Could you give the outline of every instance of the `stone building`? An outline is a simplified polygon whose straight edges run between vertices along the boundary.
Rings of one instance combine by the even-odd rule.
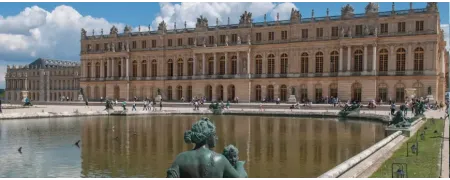
[[[206,18],[199,16],[195,28],[177,28],[175,23],[172,30],[168,30],[165,21],[160,23],[157,31],[131,32],[132,27],[126,26],[123,33],[119,33],[117,27],[112,27],[109,34],[87,36],[83,28],[81,35],[81,56],[82,76],[80,86],[85,89],[88,98],[95,99],[102,97],[124,99],[155,97],[157,89],[161,89],[163,100],[178,100],[204,96],[209,100],[224,100],[239,97],[241,102],[280,99],[285,102],[292,93],[300,100],[318,101],[323,97],[338,97],[342,100],[357,100],[366,101],[378,98],[386,102],[390,99],[400,102],[405,102],[405,88],[416,88],[419,96],[433,95],[435,99],[443,100],[445,89],[444,61],[445,43],[440,25],[440,17],[436,3],[427,3],[426,8],[414,9],[396,10],[393,2],[391,11],[379,13],[377,3],[368,3],[363,14],[355,14],[352,5],[342,7],[340,15],[330,16],[327,9],[327,17],[315,17],[313,10],[310,18],[303,18],[299,11],[292,9],[290,19],[271,21],[252,22],[252,13],[244,12],[241,16],[238,24],[219,23],[218,19],[212,27]]]
[[[22,101],[26,96],[32,101],[60,101],[63,96],[74,100],[78,99],[80,79],[80,66],[79,62],[57,60],[40,58],[27,65],[21,66],[12,65],[12,67],[8,65],[5,77],[6,83],[6,99],[9,101]]]

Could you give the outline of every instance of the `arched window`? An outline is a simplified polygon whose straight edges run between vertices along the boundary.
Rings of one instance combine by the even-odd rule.
[[[137,71],[138,69],[137,68],[138,64],[136,60],[135,59],[132,63],[132,75],[133,77],[137,77],[137,73],[138,75]]]
[[[113,93],[114,97],[113,95],[114,99],[118,100],[119,98],[120,100],[120,90],[119,86],[115,86],[114,89],[114,95]]]
[[[213,75],[214,73],[214,58],[212,57],[211,56],[208,60],[208,73],[209,75]]]
[[[282,54],[281,56],[280,69],[281,67],[280,72],[282,74],[287,74],[288,72],[288,55],[286,54]]]
[[[395,87],[396,89],[396,102],[400,103],[404,103],[405,101],[405,86],[403,84],[399,83],[398,84],[397,83]]]
[[[237,74],[237,56],[233,56],[231,60],[231,74]]]
[[[316,102],[320,101],[323,97],[323,93],[322,86],[321,84],[316,84],[315,87],[315,100]]]
[[[400,48],[397,50],[396,59],[396,71],[405,71],[406,56],[406,52],[404,48]]]
[[[157,62],[154,58],[154,60],[152,60],[151,71],[151,75],[152,77],[156,77],[157,75]]]
[[[358,49],[358,50],[355,51],[354,56],[354,71],[357,72],[361,72],[363,68],[363,51]]]
[[[261,86],[260,85],[256,85],[255,91],[256,89],[255,96],[255,100],[257,101],[261,101],[262,92],[261,91]]]
[[[308,53],[302,53],[301,56],[301,73],[308,73]]]
[[[173,75],[173,63],[172,59],[170,59],[168,60],[167,71],[167,76],[172,77]]]
[[[232,100],[232,102],[235,98],[235,86],[233,85],[229,85],[228,88],[228,99]]]
[[[281,85],[280,90],[280,101],[287,101],[287,86],[285,85]]]
[[[100,70],[101,66],[100,62],[97,62],[95,65],[95,76],[96,78],[100,78]]]
[[[168,86],[167,91],[167,100],[172,100],[172,86]]]
[[[362,88],[362,87],[360,83],[354,83],[352,86],[352,100],[355,101],[361,102]]]
[[[183,66],[183,59],[179,58],[181,59],[178,59],[177,66],[177,75],[179,76],[183,76],[183,69],[184,71]]]
[[[331,73],[335,73],[338,72],[339,64],[339,53],[337,51],[333,51],[332,53],[331,51],[330,58],[330,71]]]
[[[323,53],[321,52],[317,52],[316,55],[315,60],[316,58],[316,73],[323,73]]]
[[[182,86],[177,86],[177,100],[181,100],[183,96],[183,90]]]
[[[380,85],[379,83],[378,90],[378,98],[383,102],[387,102],[388,90],[388,88],[386,84],[385,83],[381,83]]]
[[[91,93],[91,89],[89,85],[88,87],[87,85],[85,93],[86,95],[87,100],[92,99]],[[60,94],[58,98],[62,97],[61,96]]]
[[[192,95],[192,86],[189,85],[187,89],[187,100],[190,101],[191,101],[193,96]]]
[[[118,73],[118,77],[122,77],[122,61],[119,61],[118,64],[117,69],[118,67],[118,72],[117,70]]]
[[[304,84],[303,83],[300,87],[300,98],[302,102],[306,101],[308,99],[308,95],[307,86]]]
[[[388,51],[385,49],[381,49],[379,53],[379,71],[382,72],[386,72],[388,69]]]
[[[424,50],[420,47],[419,47],[415,49],[414,54],[414,71],[423,71],[424,69]]]
[[[224,90],[222,85],[218,85],[216,89],[217,93],[216,91],[216,96],[218,97],[216,97],[218,101],[223,101],[224,99]]]
[[[275,56],[273,54],[269,54],[268,57],[267,72],[267,74],[274,74],[275,72]]]
[[[142,64],[141,71],[142,77],[147,77],[147,62],[145,59],[143,62],[142,60]]]
[[[220,75],[224,75],[225,73],[225,56],[221,56],[220,58],[219,65],[219,73]]]
[[[418,82],[417,82],[413,84],[413,88],[417,89],[416,90],[416,97],[418,98],[423,97],[425,96],[424,91],[424,87],[422,83]]]
[[[193,59],[191,58],[189,59],[188,60],[188,76],[192,76],[193,74],[193,66],[194,68],[193,63]]]
[[[212,101],[212,86],[211,85],[207,85],[205,88],[205,92],[206,100],[208,101]]]
[[[107,72],[108,74],[108,64],[109,63],[105,62],[104,63],[103,69],[104,67],[103,77],[108,77]]]
[[[94,99],[96,100],[100,99],[100,91],[98,86],[95,86],[94,89]]]
[[[261,55],[257,55],[255,58],[256,63],[255,74],[262,74],[262,65],[263,67],[262,61],[262,57]]]
[[[267,100],[269,101],[273,101],[274,99],[274,89],[273,85],[269,85],[267,88]]]
[[[91,66],[92,66],[90,62],[88,64],[87,62],[87,67],[86,72],[87,70],[87,76],[88,78],[92,77],[91,72]]]
[[[339,97],[338,96],[338,87],[337,83],[332,83],[332,85],[331,83],[329,87],[330,91],[330,95],[328,96],[335,98]]]

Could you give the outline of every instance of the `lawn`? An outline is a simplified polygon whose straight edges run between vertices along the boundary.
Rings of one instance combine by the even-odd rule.
[[[441,135],[444,125],[444,121],[436,119],[434,125],[430,118],[421,128],[417,133],[418,134],[424,130],[424,127],[428,127],[425,134],[425,140],[421,140],[420,136],[418,139],[419,145],[419,151],[418,156],[414,155],[411,155],[411,149],[409,146],[409,157],[406,157],[407,151],[407,144],[406,142],[380,167],[375,173],[370,176],[373,178],[392,178],[392,163],[407,163],[407,178],[439,178],[440,151]],[[416,140],[416,134],[407,141],[408,142],[415,142]],[[434,132],[436,129],[438,132],[436,135]],[[411,147],[412,143],[410,143]]]

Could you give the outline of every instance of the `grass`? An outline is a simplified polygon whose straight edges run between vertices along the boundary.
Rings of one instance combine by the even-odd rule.
[[[418,156],[414,155],[411,155],[411,149],[409,152],[409,157],[406,157],[407,151],[407,142],[416,142],[416,135],[413,136],[398,149],[375,173],[371,175],[371,178],[392,178],[392,163],[407,163],[407,178],[439,178],[440,151],[441,135],[444,125],[444,121],[439,119],[435,119],[435,124],[432,123],[430,118],[421,128],[417,133],[418,134],[423,131],[426,125],[427,129],[425,135],[425,140],[420,140],[420,136],[418,139],[419,145],[419,151]],[[436,135],[434,132],[436,129],[438,132]]]

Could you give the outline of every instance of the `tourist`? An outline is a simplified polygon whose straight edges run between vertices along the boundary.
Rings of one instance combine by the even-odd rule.
[[[135,95],[134,97],[134,101],[137,101],[137,97]]]
[[[123,111],[127,110],[126,109],[126,101],[123,101],[122,103]]]
[[[391,115],[394,115],[396,106],[395,103],[392,103],[391,106],[390,110],[391,108]]]
[[[152,110],[153,106],[152,108],[153,100],[149,100],[148,102],[148,106],[147,110],[153,111]]]
[[[181,97],[181,102],[184,102],[185,101],[184,97]]]
[[[101,97],[100,100],[101,103],[103,103],[103,97]]]
[[[230,101],[227,101],[226,106],[227,109],[231,108],[230,107]]]
[[[160,111],[162,111],[162,98],[160,101]]]
[[[132,105],[132,111],[137,111],[136,108],[136,101],[134,101]]]
[[[148,110],[147,107],[147,105],[148,101],[146,100],[144,100],[143,103],[143,111]]]
[[[68,96],[66,97],[67,101],[69,101],[69,97]]]
[[[263,104],[264,103],[260,102],[260,111],[263,111]]]
[[[236,96],[235,99],[235,103],[239,103],[239,97]]]
[[[85,104],[87,108],[88,106],[88,99],[86,99]]]

